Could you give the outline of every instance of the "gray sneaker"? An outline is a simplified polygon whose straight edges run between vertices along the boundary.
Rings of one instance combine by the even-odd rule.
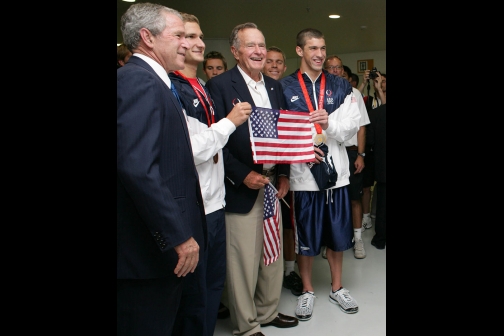
[[[313,311],[314,303],[316,297],[313,292],[306,291],[302,295],[298,297],[296,311],[295,309],[295,314],[298,319],[302,321],[305,321],[311,319]]]
[[[372,221],[371,217],[363,217],[362,222],[362,231],[363,233],[366,229],[370,229],[372,226]]]
[[[342,287],[338,290],[334,292],[330,290],[329,298],[330,302],[335,304],[339,306],[342,311],[350,314],[358,312],[358,307],[357,303],[350,295],[348,290]]]
[[[354,254],[355,258],[360,259],[362,259],[366,257],[366,253],[364,248],[364,244],[362,239],[360,239],[356,241],[354,245]]]

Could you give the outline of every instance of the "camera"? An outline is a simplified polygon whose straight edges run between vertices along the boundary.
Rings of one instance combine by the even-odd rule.
[[[373,80],[378,77],[378,74],[375,72],[377,72],[377,68],[376,67],[372,67],[374,68],[370,71],[369,75],[369,79]]]

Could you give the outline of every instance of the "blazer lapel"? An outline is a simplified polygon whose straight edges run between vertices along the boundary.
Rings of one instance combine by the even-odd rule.
[[[179,102],[171,90],[166,84],[158,75],[150,65],[139,57],[131,57],[130,60],[133,63],[139,66],[144,68],[151,73],[156,76],[168,93],[165,95],[169,98],[177,111],[182,123],[186,124],[187,123],[185,115],[182,110],[182,108],[179,103]],[[187,125],[183,129],[187,143],[189,144],[190,148],[192,148],[190,142]],[[172,84],[173,86],[173,81]]]
[[[253,106],[255,105],[252,97],[247,86],[247,85],[244,80],[243,77],[239,71],[237,65],[235,65],[235,67],[231,69],[232,73],[231,79],[233,84],[233,88],[238,96],[237,98],[241,100],[239,101],[244,101],[248,102]]]

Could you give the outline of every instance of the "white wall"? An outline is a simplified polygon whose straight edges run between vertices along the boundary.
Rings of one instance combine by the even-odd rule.
[[[359,76],[359,84],[362,83],[363,75],[357,72],[357,61],[362,60],[373,59],[373,65],[376,69],[382,73],[386,73],[386,51],[385,50],[381,51],[376,51],[356,53],[344,54],[336,54],[342,60],[343,64],[349,67],[351,71]],[[300,57],[295,58],[291,58],[286,61],[287,66],[287,70],[284,76],[291,74],[300,67]],[[374,89],[372,83],[370,86],[370,94],[374,96]],[[365,88],[363,93],[367,96],[367,88]]]
[[[386,73],[386,50],[376,51],[344,54],[338,54],[337,56],[341,58],[344,65],[348,66],[351,70],[353,72],[359,75],[359,85],[362,81],[362,74],[357,72],[357,61],[362,60],[373,59],[373,65],[382,73]],[[205,39],[205,54],[211,51],[220,51],[226,59],[228,67],[228,70],[235,66],[236,62],[234,59],[230,50],[228,39]],[[300,57],[286,59],[287,70],[284,76],[289,75],[299,68],[300,62]],[[198,67],[197,76],[206,81],[206,76],[202,69],[202,64]],[[370,91],[371,95],[375,95],[372,83],[370,86]],[[367,88],[365,88],[363,93],[367,96]]]
[[[209,39],[205,38],[204,41],[206,46],[205,49],[205,55],[211,51],[218,51],[225,57],[227,64],[228,70],[234,67],[236,63],[232,54],[230,50],[229,41],[228,39]],[[206,82],[207,80],[205,73],[203,71],[203,67],[202,63],[198,66],[197,75]]]

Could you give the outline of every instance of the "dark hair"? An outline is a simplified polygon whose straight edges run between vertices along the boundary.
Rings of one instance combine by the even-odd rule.
[[[127,56],[132,52],[129,50],[128,49],[124,43],[123,43],[118,46],[117,47],[117,62],[121,61],[120,60],[124,61],[126,57]]]
[[[357,86],[359,83],[359,76],[353,73],[352,73],[350,77],[351,77],[352,81],[355,81]]]
[[[305,45],[307,40],[312,38],[316,38],[320,39],[324,38],[324,36],[322,32],[316,29],[312,28],[308,28],[301,30],[297,35],[297,46],[301,47],[301,49],[303,49]]]
[[[352,75],[352,73],[349,67],[345,65],[343,65],[343,68],[345,72],[346,72],[348,77],[350,78]]]
[[[225,71],[227,71],[227,63],[225,58],[220,52],[216,51],[210,51],[205,55],[203,63],[203,69],[205,69],[206,65],[208,59],[221,59],[223,63]]]

